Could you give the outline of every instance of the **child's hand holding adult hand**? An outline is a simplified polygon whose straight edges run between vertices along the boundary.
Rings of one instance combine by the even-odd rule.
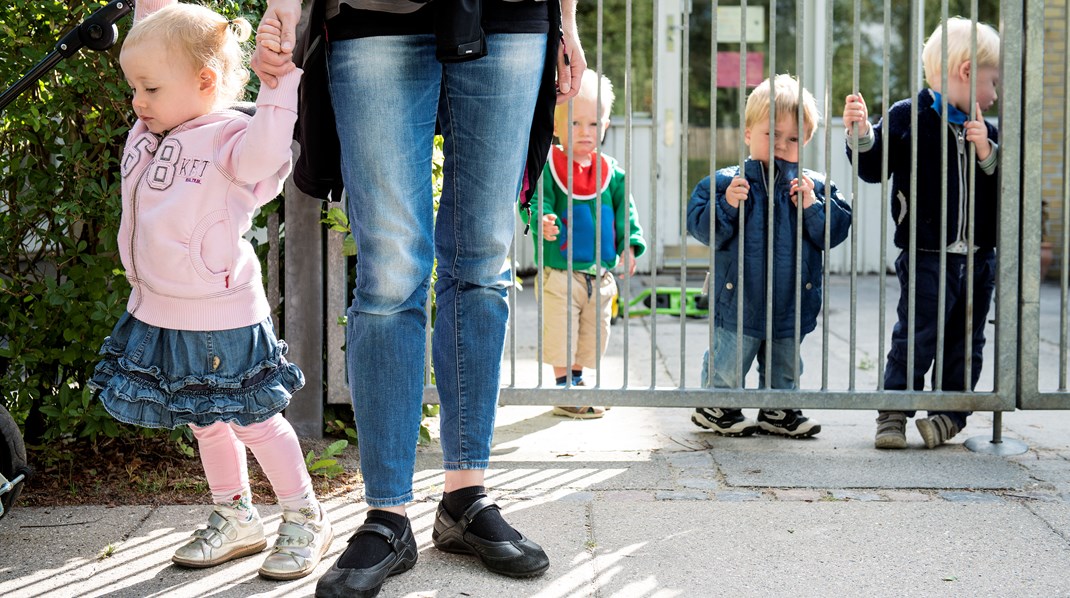
[[[968,121],[964,123],[965,135],[966,140],[973,143],[976,149],[976,157],[978,161],[983,162],[991,155],[992,149],[987,130],[979,104],[975,104],[975,120]]]
[[[542,231],[544,240],[551,241],[555,241],[560,231],[559,227],[556,225],[557,215],[555,214],[545,214],[542,219]]]
[[[737,176],[733,180],[725,192],[725,197],[730,206],[735,208],[739,208],[740,203],[748,198],[749,190],[749,184],[743,177]]]
[[[850,136],[852,132],[852,125],[859,124],[859,135],[862,136],[868,135],[870,128],[870,124],[868,120],[868,110],[864,99],[861,94],[853,95],[846,96],[843,114],[843,119],[847,135]]]
[[[814,185],[813,181],[803,174],[800,178],[793,179],[789,194],[793,205],[798,206],[798,197],[801,195],[803,199],[802,209],[807,209],[816,202],[816,196],[814,192]]]
[[[260,23],[257,29],[255,38],[257,45],[269,51],[277,54],[282,52],[282,23],[275,18],[265,17]]]

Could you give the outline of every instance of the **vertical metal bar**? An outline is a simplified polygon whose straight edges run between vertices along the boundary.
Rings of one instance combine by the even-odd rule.
[[[887,204],[881,211],[881,234],[878,301],[878,351],[877,355],[878,369],[878,391],[884,391],[885,365],[887,288],[887,250],[889,210]],[[882,127],[887,126],[890,100],[890,44],[884,42],[882,53]],[[885,130],[881,140],[881,200],[887,202],[889,195],[888,185],[889,167],[889,136]],[[891,0],[884,0],[883,40],[891,40]],[[858,234],[853,229],[851,235]]]
[[[1002,139],[1034,141],[1030,143],[1004,143],[999,150],[1000,216],[998,238],[1005,241],[998,249],[996,300],[997,339],[996,346],[996,388],[1005,402],[1017,400],[1017,406],[1027,407],[1029,396],[1037,391],[1038,372],[1039,308],[1038,268],[1034,271],[1032,256],[1039,253],[1037,245],[1028,233],[1039,226],[1039,210],[1021,209],[1022,202],[1029,206],[1032,199],[1040,196],[1041,160],[1042,117],[1044,92],[1043,75],[1044,11],[1044,0],[1026,0],[1026,2],[1000,2],[1000,19],[1004,34],[1001,43],[1001,71],[1000,127]],[[1029,262],[1029,267],[1019,267],[1021,262]]]
[[[542,226],[542,221],[545,214],[544,209],[545,190],[543,185],[546,174],[545,169],[539,180],[536,195],[538,203],[537,221],[530,226],[537,239],[536,265],[537,271],[536,275],[537,311],[537,359],[538,367],[537,388],[543,388],[544,340],[544,314],[545,310],[544,295],[544,238]]]
[[[565,386],[566,390],[571,389],[573,384],[572,369],[575,348],[573,342],[573,315],[574,311],[573,300],[574,268],[574,216],[574,145],[573,124],[575,120],[574,111],[574,97],[568,101],[568,129],[567,136],[568,140],[567,165],[568,170],[566,179],[567,193],[566,212],[567,216],[566,229],[566,240],[567,244],[566,257],[567,262],[566,267],[567,278],[566,285],[566,361]],[[575,86],[582,82],[573,82]]]
[[[768,156],[760,156],[756,159],[766,162],[766,220],[765,229],[766,251],[764,286],[766,291],[764,299],[765,305],[765,339],[764,347],[766,370],[761,383],[762,388],[770,389],[772,376],[773,305],[774,247],[775,216],[776,208],[775,183],[776,179],[775,150],[777,134],[776,125],[777,118],[776,55],[776,27],[777,13],[775,4],[771,4],[769,20],[769,116]],[[736,292],[741,304],[748,299],[742,294],[745,287],[741,282]],[[741,242],[740,254],[745,253]],[[742,345],[742,336],[740,336],[740,345]]]
[[[626,0],[625,7],[625,71],[624,75],[625,105],[625,138],[624,142],[625,150],[624,161],[626,173],[632,173],[632,126],[632,58],[632,20],[633,0]],[[630,289],[632,276],[628,275],[624,280],[624,285],[618,285],[618,297],[617,308],[623,316],[623,387],[628,388],[630,366],[629,353],[629,316]],[[628,202],[628,209],[632,210],[630,176],[626,176],[624,182],[624,195]],[[631,233],[630,227],[631,213],[625,220],[625,235],[630,241]]]
[[[658,134],[659,130],[657,81],[659,76],[658,61],[660,46],[659,41],[661,37],[659,29],[660,7],[660,0],[653,0],[652,13],[653,30],[652,43],[652,66],[651,77],[652,83],[651,106],[651,169],[650,178],[650,226],[651,236],[649,248],[651,269],[650,276],[650,374],[650,389],[655,388],[657,383],[657,361],[654,357],[657,353],[657,242],[658,227],[657,218],[657,178]]]
[[[968,160],[968,191],[967,252],[966,256],[967,282],[964,345],[964,374],[963,388],[969,391],[973,390],[972,378],[973,356],[973,327],[975,267],[974,247],[975,229],[976,170],[977,166],[975,144],[966,141]],[[974,118],[977,109],[976,88],[978,68],[977,63],[977,22],[978,0],[971,0],[970,79],[969,95],[970,101],[966,111],[969,119]]]
[[[827,264],[831,241],[831,231],[830,227],[832,199],[830,190],[832,162],[832,128],[830,122],[832,106],[832,74],[833,42],[832,38],[834,11],[834,2],[829,0],[825,2],[824,73],[824,88],[823,93],[825,101],[823,106],[824,122],[824,177],[826,186],[825,203],[825,218],[823,244],[825,254],[824,259],[826,265],[822,274],[823,291],[822,302],[822,344],[821,391],[828,391],[829,361],[829,353],[830,269]]]
[[[941,0],[941,21],[942,25],[941,44],[941,130],[940,134],[941,150],[941,184],[941,200],[940,223],[941,238],[946,240],[948,212],[948,114],[948,69],[949,65],[948,46],[948,0]],[[937,328],[933,390],[940,391],[943,385],[942,376],[943,372],[946,318],[947,242],[940,244],[938,273]],[[960,212],[959,217],[961,222],[962,215]]]
[[[737,388],[745,387],[743,369],[742,348],[744,301],[745,229],[745,204],[740,204],[738,213],[737,230],[738,253],[736,289],[737,305],[736,348],[736,356]],[[745,176],[745,166],[748,149],[744,141],[747,68],[746,63],[747,33],[747,0],[741,0],[740,59],[739,104],[738,106],[740,151],[739,176]]]
[[[595,336],[595,388],[601,387],[602,339],[601,317],[603,301],[602,292],[602,233],[601,185],[603,172],[602,157],[602,123],[603,99],[602,95],[603,41],[603,0],[597,0],[596,84],[596,128],[595,151],[595,187],[593,200],[595,211],[595,268],[596,276],[594,286],[596,317]],[[612,272],[607,270],[606,275],[612,276]]]
[[[689,150],[689,85],[690,63],[690,0],[682,0],[683,7],[681,25],[683,67],[681,71],[681,128],[682,134],[681,149],[681,171],[679,185],[679,199],[685,202],[679,212],[680,234],[679,241],[681,263],[680,268],[680,293],[679,318],[680,340],[680,369],[678,387],[684,389],[686,376],[686,317],[688,299],[687,290],[687,220],[686,199],[688,195],[687,185]]]
[[[909,242],[907,296],[907,352],[906,379],[907,389],[914,390],[916,314],[915,304],[916,292],[917,234],[917,169],[911,169],[908,188],[909,196]],[[917,98],[920,93],[918,72],[919,60],[917,49],[920,45],[920,0],[911,0],[911,44],[908,54],[910,62],[911,115],[910,122],[911,140],[910,147],[912,164],[918,164],[918,105]]]
[[[850,319],[848,372],[848,388],[854,391],[856,387],[857,304],[857,252],[858,236],[857,231],[852,228],[850,235],[851,242],[850,253]],[[860,95],[861,9],[861,0],[855,0],[853,7],[853,43],[852,82],[851,87],[854,95]],[[857,200],[860,186],[859,169],[859,161],[856,157],[852,162],[852,204],[857,206]],[[852,126],[853,147],[859,148],[860,127],[857,123]]]
[[[796,197],[796,205],[795,282],[794,288],[795,296],[793,371],[793,379],[796,387],[800,387],[800,366],[802,290],[802,245],[804,232],[803,225],[803,198],[800,192]],[[807,140],[804,127],[804,72],[802,60],[804,37],[804,2],[796,0],[796,72],[798,77],[797,104],[798,168],[797,173],[798,181],[802,181],[804,169],[804,150]],[[771,364],[773,360],[769,359],[766,364]]]
[[[1063,102],[1064,106],[1062,135],[1063,143],[1063,167],[1061,208],[1062,214],[1062,230],[1060,286],[1060,338],[1059,361],[1059,392],[1067,392],[1068,330],[1070,323],[1070,297],[1068,293],[1070,285],[1070,247],[1070,188],[1070,43],[1064,42],[1064,75]],[[1070,2],[1064,5],[1064,31],[1070,34]]]
[[[517,372],[516,368],[517,354],[516,323],[516,298],[518,277],[516,271],[517,263],[516,254],[520,240],[519,231],[514,227],[512,245],[509,252],[509,266],[511,282],[509,290],[509,318],[510,322],[508,328],[510,348],[510,388],[515,388],[517,384]]]
[[[706,367],[711,379],[714,370],[713,359],[716,313],[716,290],[714,286],[715,275],[716,235],[716,204],[718,124],[717,114],[718,84],[718,62],[717,58],[718,38],[718,0],[712,0],[711,5],[711,35],[710,58],[711,69],[710,86],[710,128],[711,132],[709,154],[710,198],[708,280],[708,351]]]

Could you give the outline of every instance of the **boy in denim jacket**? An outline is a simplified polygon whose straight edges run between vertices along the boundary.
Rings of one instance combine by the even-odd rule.
[[[757,358],[762,385],[777,389],[795,389],[799,385],[794,376],[796,293],[801,293],[800,339],[815,328],[822,302],[823,252],[825,248],[826,201],[832,202],[828,209],[831,248],[846,239],[851,223],[851,209],[833,184],[817,172],[798,169],[799,148],[811,139],[819,118],[816,102],[810,91],[800,89],[798,80],[789,75],[778,75],[754,88],[746,103],[744,139],[751,152],[741,174],[737,165],[716,172],[715,203],[711,203],[710,177],[704,178],[693,191],[688,207],[687,230],[696,239],[710,246],[711,217],[717,218],[714,233],[715,268],[710,294],[715,316],[712,377],[709,368],[709,352],[703,357],[703,387],[731,388],[741,386],[736,365],[737,341],[742,345],[743,377]],[[797,409],[760,409],[757,421],[746,418],[738,408],[697,408],[691,418],[696,425],[724,436],[749,436],[756,431],[796,438],[810,437],[820,432],[820,425]],[[797,213],[800,200],[802,204],[803,225],[801,286],[796,286]],[[772,285],[772,336],[766,334],[767,283]],[[770,135],[771,84],[775,86],[775,133]],[[743,301],[742,337],[737,339],[737,302]],[[800,140],[797,116],[802,102],[804,137]],[[775,184],[769,193],[767,168],[775,168]],[[740,211],[745,212],[743,238],[739,235]],[[738,280],[738,260],[744,259],[743,281]],[[773,235],[773,256],[767,256],[768,236]],[[771,344],[772,363],[766,363],[766,344]],[[769,258],[773,265],[773,279],[766,279]],[[773,230],[769,230],[768,209],[773,211]],[[741,245],[746,245],[741,259]]]

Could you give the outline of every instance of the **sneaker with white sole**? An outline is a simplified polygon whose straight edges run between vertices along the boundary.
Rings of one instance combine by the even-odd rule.
[[[821,426],[817,421],[803,415],[801,410],[794,409],[786,410],[760,410],[757,420],[760,433],[784,436],[792,438],[805,438],[814,436],[821,431]]]
[[[924,441],[927,448],[931,449],[945,443],[961,431],[958,425],[954,422],[946,415],[941,414],[924,418],[920,418],[916,420],[916,426]]]
[[[263,577],[276,580],[292,580],[306,576],[317,566],[333,540],[333,529],[320,505],[319,519],[313,520],[296,511],[284,511],[275,544],[259,570],[259,574]]]
[[[178,548],[172,558],[174,564],[194,568],[211,567],[234,559],[261,552],[266,546],[266,540],[261,519],[255,509],[253,519],[247,522],[241,521],[236,511],[226,506],[217,505],[209,517],[207,527],[195,531],[186,544]]]
[[[877,429],[874,440],[874,447],[880,449],[902,449],[906,448],[907,444],[905,433],[906,420],[907,420],[906,414],[902,412],[884,411],[880,411],[877,420]]]
[[[734,437],[751,436],[758,428],[758,424],[753,420],[745,417],[739,409],[703,408],[696,408],[691,415],[692,422],[696,425],[720,435]]]

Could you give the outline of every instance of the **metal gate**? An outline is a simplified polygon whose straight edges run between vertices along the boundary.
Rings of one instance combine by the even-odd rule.
[[[1066,43],[1062,43],[1063,73],[1059,86],[1045,80],[1045,27],[1053,27],[1052,12],[1061,9],[1063,32],[1070,31],[1065,0],[1004,1],[999,5],[998,26],[1002,42],[1002,87],[999,100],[999,212],[996,285],[988,345],[990,352],[978,390],[957,392],[929,388],[918,391],[884,391],[882,373],[894,311],[895,277],[890,276],[888,182],[870,186],[845,167],[843,127],[836,118],[842,111],[843,97],[833,97],[834,23],[853,22],[851,90],[858,90],[862,57],[862,1],[802,0],[794,3],[794,40],[783,36],[784,17],[764,3],[742,1],[732,8],[714,0],[703,6],[702,26],[710,28],[709,65],[710,129],[729,118],[715,98],[736,95],[738,111],[731,114],[742,128],[752,10],[761,7],[767,62],[761,76],[792,71],[817,97],[823,120],[810,147],[800,153],[800,166],[831,175],[854,209],[856,219],[843,249],[826,254],[826,261],[839,260],[835,277],[826,270],[824,303],[817,330],[803,341],[796,325],[795,347],[808,366],[795,374],[801,389],[789,391],[755,387],[753,380],[737,388],[702,388],[697,379],[704,349],[712,345],[716,318],[688,319],[688,299],[714,264],[713,256],[696,250],[686,236],[686,204],[691,191],[689,154],[693,4],[684,0],[654,0],[651,6],[625,1],[624,72],[633,73],[633,12],[638,6],[652,13],[651,91],[642,116],[634,117],[636,91],[629,76],[617,81],[617,112],[625,114],[610,143],[629,178],[627,192],[636,197],[652,254],[641,262],[642,275],[618,280],[623,326],[614,327],[615,345],[600,359],[590,387],[558,388],[542,361],[543,341],[541,301],[534,280],[542,278],[542,264],[509,291],[512,317],[502,368],[501,404],[572,404],[582,392],[582,403],[620,406],[878,409],[891,410],[938,409],[997,412],[995,435],[998,440],[1000,411],[1070,408],[1067,384],[1068,279],[1070,216],[1067,208],[1067,114],[1060,119],[1062,145],[1054,151],[1038,142],[1054,124],[1044,121],[1044,98],[1067,93]],[[306,372],[306,390],[286,413],[302,435],[321,434],[323,402],[307,389],[324,388],[327,403],[349,403],[343,354],[344,330],[338,323],[348,302],[345,260],[341,255],[342,235],[324,231],[319,204],[289,187],[285,207],[286,250],[283,259],[285,308],[282,328],[294,359]],[[1053,171],[1061,184],[1057,204],[1047,211],[1061,216],[1059,288],[1042,284],[1039,273],[1041,237],[1041,181]],[[920,46],[929,32],[924,30],[923,0],[914,0],[909,6],[909,97],[921,91]],[[893,5],[904,4],[883,0],[881,95],[883,111],[897,98],[889,96]],[[596,30],[583,30],[590,68],[603,71],[603,1],[598,0]],[[719,92],[717,52],[739,51],[738,89]],[[675,313],[631,317],[644,303],[631,304],[637,296],[650,297],[651,312],[657,312],[660,296]],[[866,272],[858,258],[863,249],[880,252],[878,272]],[[778,65],[778,42],[795,45],[795,61]],[[513,248],[520,254],[533,242],[518,229]],[[437,402],[428,360],[425,402]],[[633,139],[636,121],[642,122],[644,146],[638,152]],[[718,143],[709,142],[708,164],[718,165]],[[939,2],[941,23],[947,20],[949,0]],[[1042,289],[1058,306],[1040,300]],[[966,17],[977,19],[977,0]],[[736,36],[730,40],[717,38],[725,30]],[[870,218],[869,228],[860,229],[860,218]]]

